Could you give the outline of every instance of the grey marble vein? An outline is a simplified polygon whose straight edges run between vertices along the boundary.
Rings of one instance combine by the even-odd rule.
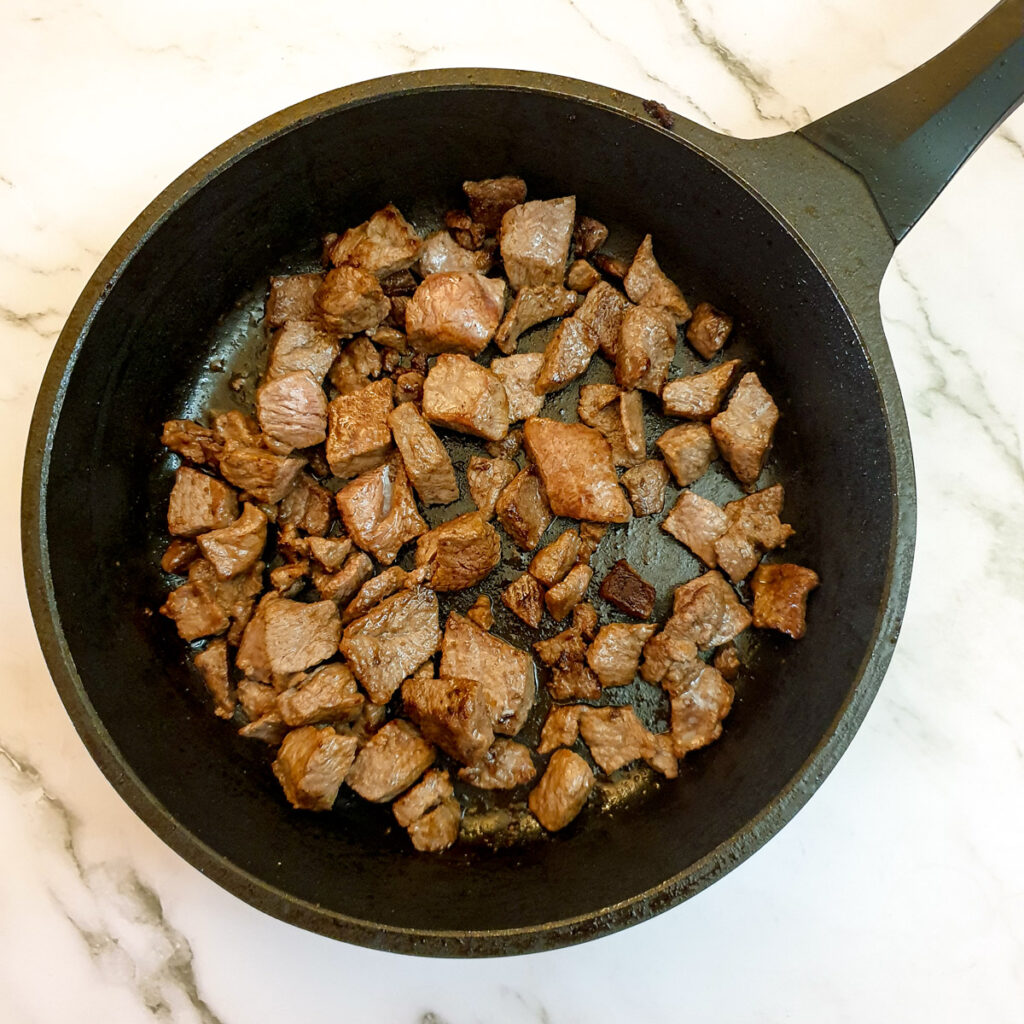
[[[0,322],[6,323],[16,328],[28,330],[43,339],[48,340],[53,338],[59,332],[57,328],[46,328],[41,322],[50,317],[63,317],[63,312],[56,309],[48,309],[21,314],[5,306],[0,306]]]

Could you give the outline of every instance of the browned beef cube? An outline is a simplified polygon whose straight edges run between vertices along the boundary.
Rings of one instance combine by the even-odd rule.
[[[202,534],[198,538],[198,544],[204,556],[211,564],[220,578],[227,579],[246,571],[261,557],[266,543],[267,529],[267,517],[258,507],[245,503],[241,516],[229,526]]]
[[[647,460],[627,470],[620,478],[620,482],[628,492],[634,515],[639,516],[658,514],[663,510],[665,489],[669,479],[669,472],[662,460]]]
[[[589,263],[583,259],[576,259],[570,266],[567,273],[566,282],[569,288],[579,293],[589,292],[601,279],[600,273]]]
[[[651,737],[630,706],[585,708],[580,715],[580,732],[594,760],[604,773],[609,774],[642,757],[651,745]]]
[[[592,256],[592,261],[600,270],[603,274],[620,279],[624,279],[630,268],[630,263],[622,259],[603,253],[594,253]]]
[[[410,789],[394,802],[392,809],[396,820],[400,826],[407,828],[438,805],[453,797],[454,793],[448,772],[444,770],[432,769],[425,774],[419,783]]]
[[[388,314],[391,307],[389,299],[385,296],[376,277],[371,273],[356,267],[346,265],[329,271],[314,298],[321,318],[334,332],[344,336],[349,336],[378,326]]]
[[[776,484],[736,501],[728,503],[723,511],[730,523],[723,534],[715,540],[715,554],[719,566],[726,571],[734,583],[744,579],[757,565],[764,553],[785,545],[795,531],[779,519],[785,494],[781,485]]]
[[[779,416],[777,408],[769,393],[762,387],[756,373],[748,373],[742,377],[725,410],[712,419],[711,428],[722,454],[741,483],[748,487],[753,486],[761,473]]]
[[[677,342],[677,332],[674,319],[664,309],[633,305],[624,312],[616,349],[616,382],[624,389],[637,388],[660,395],[674,356]]]
[[[663,412],[668,415],[698,420],[709,420],[716,414],[740,364],[740,360],[731,360],[702,373],[668,381],[662,390]]]
[[[544,611],[544,591],[539,582],[530,573],[524,573],[505,588],[501,593],[502,603],[527,625],[535,629],[539,627]]]
[[[342,663],[332,662],[294,679],[289,687],[277,696],[277,711],[286,724],[293,727],[331,722],[348,722],[355,718],[361,709],[364,701],[351,670]]]
[[[459,499],[459,491],[450,457],[436,434],[412,404],[404,403],[397,406],[389,413],[387,421],[397,446],[401,453],[407,474],[420,499],[425,505],[448,504]]]
[[[276,454],[265,449],[230,441],[226,445],[220,464],[221,474],[231,483],[260,502],[273,504],[285,497],[292,488],[306,463],[305,459]]]
[[[658,628],[653,624],[633,624],[611,623],[601,627],[587,651],[587,662],[596,674],[603,688],[627,685],[632,682],[637,672],[640,656],[644,646]]]
[[[630,505],[618,483],[612,463],[610,447],[599,432],[577,423],[569,424],[531,416],[524,425],[524,437],[527,453],[536,464],[553,512],[557,515],[600,522],[626,522],[631,516]]]
[[[327,400],[321,385],[305,370],[300,370],[265,383],[259,388],[256,398],[257,417],[263,431],[269,436],[291,448],[308,448],[325,440],[327,424]]]
[[[392,203],[375,212],[369,220],[345,232],[330,250],[330,261],[337,267],[345,265],[357,267],[379,278],[384,278],[412,266],[419,255],[421,240],[413,228]]]
[[[492,260],[487,252],[480,250],[474,251],[463,247],[456,242],[447,230],[441,230],[427,237],[420,251],[419,258],[419,272],[424,279],[434,274],[467,272],[484,274],[490,269]]]
[[[531,201],[513,207],[504,214],[501,224],[500,244],[505,270],[511,285],[517,291],[525,287],[563,283],[575,215],[575,196],[544,201]]]
[[[396,404],[410,402],[420,406],[422,401],[423,387],[425,380],[425,375],[414,371],[408,371],[398,375],[395,380],[395,395],[394,399]]]
[[[246,627],[238,653],[237,664],[246,676],[266,683],[283,674],[298,672],[324,661],[336,652],[341,634],[340,621],[336,605],[329,600],[308,604],[279,597],[272,593],[264,597],[255,614]]]
[[[386,705],[377,705],[367,700],[363,705],[351,728],[358,741],[361,748],[383,727],[387,720],[388,711]]]
[[[388,802],[409,788],[435,761],[436,750],[411,723],[396,719],[385,723],[359,751],[345,781],[357,794],[372,802]]]
[[[664,274],[654,256],[651,235],[646,235],[636,253],[633,262],[624,280],[625,291],[633,302],[646,307],[665,309],[678,324],[690,319],[691,311],[679,288]]]
[[[288,598],[296,597],[303,590],[311,572],[310,562],[303,560],[297,562],[287,563],[271,570],[269,574],[270,586],[280,596]]]
[[[480,248],[487,233],[485,226],[473,220],[471,216],[464,211],[452,210],[445,213],[445,223],[454,240],[461,246],[468,249],[475,250]]]
[[[408,296],[412,294],[418,285],[418,280],[410,270],[404,269],[380,278],[382,289],[389,298],[395,296]],[[422,246],[420,252],[421,259],[425,249]]]
[[[582,810],[594,785],[594,776],[589,766],[580,756],[567,749],[559,749],[552,754],[548,767],[539,783],[529,795],[528,802],[531,811],[546,830],[557,831],[569,824]]]
[[[517,545],[524,550],[534,550],[551,521],[552,516],[545,489],[535,468],[531,467],[519,472],[502,492],[495,506],[496,516],[505,530]]]
[[[611,384],[581,385],[577,409],[580,421],[600,432],[611,447],[613,466],[631,466],[642,460],[642,454],[638,457],[627,449],[626,435],[622,400],[623,394],[619,388]],[[642,443],[642,408],[640,431]],[[633,441],[635,449],[636,441],[634,436]]]
[[[169,534],[184,537],[191,537],[230,525],[238,515],[238,503],[235,492],[221,480],[186,466],[180,466],[175,473],[175,482],[170,495],[167,517]]]
[[[497,440],[507,435],[509,423],[509,408],[504,386],[494,373],[463,355],[446,353],[439,356],[426,378],[423,395],[423,415],[433,424],[492,440]]]
[[[214,702],[214,712],[220,718],[229,719],[233,716],[237,701],[235,690],[229,678],[227,641],[221,638],[210,641],[204,650],[195,655],[194,661]]]
[[[306,321],[290,321],[274,334],[263,381],[271,381],[298,371],[307,371],[318,384],[322,383],[339,353],[339,344],[333,336],[314,323]]]
[[[736,646],[730,642],[716,650],[713,660],[713,664],[727,682],[731,682],[736,678],[742,666]]]
[[[529,748],[513,740],[499,738],[495,740],[482,759],[473,766],[460,768],[458,774],[461,781],[485,790],[509,790],[530,782],[537,776]]]
[[[291,804],[298,809],[327,811],[333,806],[339,789],[355,759],[357,744],[354,736],[337,733],[332,727],[320,728],[306,726],[290,732],[285,736],[272,768]]]
[[[383,704],[389,700],[402,681],[434,654],[441,640],[437,597],[433,591],[422,586],[402,591],[383,601],[368,613],[345,628],[340,649],[361,684],[374,703]]]
[[[644,660],[640,667],[640,676],[649,683],[660,683],[675,666],[689,667],[698,672],[704,663],[698,658],[697,647],[689,637],[690,629],[685,621],[672,616],[666,623],[664,628],[653,636],[645,645],[643,653]]]
[[[516,429],[508,432],[503,438],[493,441],[488,441],[484,447],[488,454],[493,458],[514,459],[522,448],[523,434],[522,430]]]
[[[265,306],[264,323],[270,327],[279,327],[289,321],[309,321],[316,318],[314,295],[323,282],[323,275],[313,273],[285,276],[271,277],[268,297]]]
[[[563,580],[550,588],[545,595],[545,604],[552,617],[558,622],[562,621],[582,599],[593,576],[593,571],[588,564],[576,564]]]
[[[732,640],[751,624],[751,615],[741,602],[733,589],[718,571],[711,571],[676,588],[673,600],[673,617],[682,633],[704,650],[712,649]]]
[[[540,754],[546,754],[560,747],[571,747],[576,741],[579,735],[580,716],[587,705],[565,705],[552,707],[543,725],[539,744],[536,751]]]
[[[539,413],[544,403],[544,397],[535,393],[535,386],[544,358],[543,353],[523,353],[504,358],[496,358],[491,361],[491,369],[500,379],[505,389],[509,405],[509,416],[511,423]]]
[[[687,330],[687,340],[699,355],[708,361],[726,344],[733,325],[732,318],[716,309],[707,302],[697,304]]]
[[[461,807],[456,799],[450,798],[408,826],[408,832],[414,848],[421,852],[441,852],[454,844],[458,837],[461,814]]]
[[[705,424],[687,423],[669,429],[659,437],[656,443],[679,486],[686,487],[702,477],[717,456],[717,449],[710,430]]]
[[[360,336],[351,340],[342,350],[330,370],[330,382],[340,395],[351,395],[370,385],[370,379],[379,377],[383,370],[383,356],[371,340],[365,336]]]
[[[314,537],[321,537],[327,533],[333,519],[334,497],[332,493],[318,484],[306,474],[300,474],[288,494],[281,500],[278,510],[277,522],[279,527],[290,525]]]
[[[259,447],[263,441],[258,423],[250,417],[238,410],[232,410],[225,413],[216,415],[213,419],[213,430],[219,442],[224,446],[230,441],[249,446]]]
[[[425,676],[413,676],[403,683],[402,694],[405,711],[419,727],[426,739],[436,744],[453,758],[465,764],[474,764],[482,758],[494,740],[494,733],[484,696],[482,684],[477,680],[462,678],[429,678]]]
[[[392,373],[397,369],[403,355],[409,351],[408,342],[404,332],[385,323],[367,332],[367,338],[376,346],[381,349],[382,369],[385,373]],[[409,275],[413,283],[413,291],[417,285],[416,280]]]
[[[550,587],[562,580],[577,561],[580,550],[580,537],[577,529],[564,530],[558,538],[541,549],[532,559],[529,566],[529,572],[545,585]]]
[[[789,563],[767,565],[763,563],[757,567],[751,580],[751,588],[753,596],[753,624],[758,627],[776,629],[794,639],[803,638],[806,627],[806,603],[809,592],[819,585],[819,577],[813,570]]]
[[[320,537],[310,537],[308,541],[310,554],[326,571],[335,571],[339,569],[352,552],[352,542],[350,538],[344,537]]]
[[[599,681],[585,661],[586,643],[580,632],[573,627],[546,640],[536,642],[533,647],[538,657],[552,672],[546,684],[552,699],[562,701],[575,699],[590,700],[600,699],[601,691]]]
[[[577,219],[573,234],[573,241],[577,257],[585,257],[595,252],[606,242],[608,235],[608,228],[598,220],[581,214]]]
[[[574,629],[587,641],[593,641],[598,630],[598,618],[595,608],[588,602],[580,602],[573,610],[572,620]]]
[[[617,560],[600,585],[599,592],[601,597],[626,614],[639,619],[649,618],[652,613],[656,594],[655,588],[645,581],[639,575],[625,560]]]
[[[494,336],[504,313],[505,285],[503,279],[489,278],[475,272],[453,272],[430,275],[421,283],[406,308],[406,332],[410,346],[418,352],[429,354],[452,352],[475,356],[483,350]]]
[[[542,395],[558,390],[585,373],[598,346],[597,334],[580,318],[575,315],[562,321],[556,329],[543,354],[543,362],[535,384],[536,393]]]
[[[164,572],[177,574],[181,574],[200,554],[198,544],[191,540],[180,538],[175,538],[170,541],[161,559],[161,567]]]
[[[332,471],[336,476],[347,478],[377,467],[384,461],[391,446],[391,433],[388,423],[388,416],[392,408],[392,381],[384,378],[350,395],[341,395],[329,404],[329,431],[326,444],[326,455]]]
[[[238,701],[250,722],[255,721],[269,713],[276,711],[278,693],[273,686],[248,679],[243,679],[238,682],[237,691]]]
[[[363,583],[356,595],[345,607],[340,618],[343,626],[363,615],[382,601],[401,590],[427,583],[430,577],[430,568],[425,567],[408,572],[398,566],[391,566]]]
[[[485,519],[489,519],[493,516],[496,503],[500,494],[518,473],[518,468],[515,462],[505,458],[488,459],[478,456],[472,456],[467,467],[467,478],[470,495]]]
[[[187,582],[170,593],[160,612],[175,621],[180,636],[189,642],[204,636],[217,635],[228,631],[228,641],[236,645],[251,614],[255,596],[261,591],[264,563],[258,561],[246,572],[227,580],[219,579],[210,563],[201,558],[193,561],[189,566]]]
[[[485,595],[479,595],[467,611],[467,617],[483,630],[490,630],[494,623],[494,618],[490,598]]]
[[[620,412],[624,441],[624,445],[629,465],[638,464],[646,458],[646,440],[644,430],[643,400],[639,391],[627,391],[619,398]]]
[[[559,283],[524,288],[517,293],[494,337],[495,343],[499,349],[507,354],[515,351],[520,335],[534,326],[550,319],[568,314],[577,306],[578,298],[575,292],[564,287]]]
[[[516,735],[525,723],[535,698],[536,684],[534,664],[529,654],[492,635],[466,618],[452,612],[447,621],[441,647],[440,676],[450,678],[467,678],[477,680],[483,687],[483,696],[494,731],[506,735]]]
[[[313,572],[313,582],[321,598],[334,601],[338,605],[346,605],[360,588],[373,574],[373,562],[365,553],[360,551],[350,555],[338,571],[324,573]]]
[[[690,491],[684,491],[679,496],[670,513],[661,524],[662,528],[684,544],[708,566],[713,567],[718,563],[714,545],[728,527],[729,519],[725,512],[714,503]]]
[[[430,587],[439,592],[448,592],[468,589],[483,580],[501,560],[501,543],[498,534],[478,510],[445,522],[426,533],[418,540],[416,555],[416,566],[431,567]]]
[[[222,443],[212,430],[190,420],[170,420],[164,423],[160,442],[185,459],[198,465],[208,465],[216,469],[222,449]]]
[[[722,722],[731,709],[734,693],[732,686],[725,681],[714,667],[698,662],[699,668],[696,672],[689,668],[669,671],[663,684],[670,694],[671,708],[671,735],[674,755],[678,758],[693,750],[707,745],[719,737],[722,731]]]
[[[495,232],[500,228],[504,214],[513,207],[525,202],[527,193],[526,183],[520,178],[511,175],[498,178],[463,182],[462,188],[467,197],[470,213],[474,221],[480,223],[490,232]]]
[[[582,321],[592,332],[602,353],[610,360],[615,361],[624,313],[630,305],[625,297],[609,283],[602,281],[590,288],[582,305],[573,318]]]

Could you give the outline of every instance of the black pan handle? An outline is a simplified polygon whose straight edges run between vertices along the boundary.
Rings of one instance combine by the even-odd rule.
[[[800,133],[859,173],[864,179],[895,242],[901,241],[973,151],[1024,99],[1024,0],[1004,0],[939,55],[891,84],[800,129]]]

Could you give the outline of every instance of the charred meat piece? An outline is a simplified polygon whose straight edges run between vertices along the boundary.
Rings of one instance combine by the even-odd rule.
[[[763,467],[779,415],[778,410],[770,395],[761,385],[756,373],[747,373],[742,377],[725,410],[711,419],[711,429],[720,450],[741,484],[750,487],[755,485]]]
[[[429,586],[437,592],[449,592],[467,589],[482,581],[501,561],[501,543],[498,534],[478,510],[457,517],[434,528],[419,538],[415,557],[417,567],[430,567],[432,573]]]
[[[625,292],[633,302],[646,307],[663,309],[679,324],[691,319],[691,311],[679,288],[664,274],[654,256],[651,236],[647,235],[643,240],[624,279]]]
[[[506,273],[511,286],[517,291],[523,288],[548,284],[559,285],[563,282],[575,216],[575,196],[543,201],[531,201],[513,207],[504,214],[501,222],[500,247]]]
[[[229,678],[227,641],[221,638],[210,641],[204,650],[195,655],[194,663],[202,676],[207,689],[214,701],[214,712],[220,718],[229,719],[233,716],[237,701],[235,690]]]
[[[276,705],[278,713],[286,725],[293,727],[332,722],[348,722],[357,716],[364,702],[364,696],[359,692],[355,678],[347,666],[336,661],[322,666],[293,680],[287,689],[278,694]]]
[[[373,703],[384,704],[389,700],[402,681],[434,654],[441,640],[437,597],[431,589],[422,586],[402,591],[386,599],[361,618],[346,626],[339,648]]]
[[[581,214],[576,221],[573,234],[574,250],[578,258],[586,257],[597,251],[608,239],[608,228],[598,220]]]
[[[446,353],[439,356],[426,378],[423,394],[423,415],[433,424],[492,440],[502,439],[507,433],[509,424],[509,407],[505,389],[497,375],[463,355]]]
[[[208,465],[216,469],[222,449],[222,442],[211,429],[189,420],[170,420],[164,423],[160,442],[184,459],[199,465]]]
[[[615,381],[624,389],[637,388],[660,395],[676,351],[677,331],[674,318],[663,309],[643,306],[631,306],[624,312],[615,352]]]
[[[293,321],[286,324],[274,334],[267,365],[263,380],[269,382],[295,372],[306,371],[320,385],[339,354],[339,346],[337,340],[315,323],[304,321]]]
[[[662,523],[660,527],[685,545],[710,568],[718,564],[714,544],[729,526],[729,516],[713,502],[690,491],[684,491],[679,496],[671,511]]]
[[[564,705],[562,706],[553,706],[549,712],[542,728],[540,741],[536,751],[540,754],[546,754],[560,747],[571,747],[576,741],[579,735],[580,716],[587,706],[583,705]]]
[[[281,500],[289,493],[305,464],[305,459],[279,455],[265,449],[230,441],[226,445],[220,464],[220,470],[225,479],[260,502],[273,504]]]
[[[229,526],[238,516],[238,502],[235,492],[221,480],[186,466],[181,466],[175,472],[175,482],[170,495],[167,515],[168,533],[181,537],[192,537]]]
[[[458,776],[461,781],[485,790],[509,790],[533,781],[536,775],[536,771],[529,748],[513,740],[500,738],[495,740],[482,759],[472,766],[459,769]]]
[[[491,267],[491,258],[489,254],[479,250],[475,251],[464,248],[453,239],[448,231],[441,230],[427,237],[420,251],[419,258],[419,272],[425,278],[435,274],[468,272],[473,273],[486,273]]]
[[[593,570],[587,564],[576,564],[563,580],[550,588],[545,595],[545,605],[556,622],[561,622],[582,599],[593,576]]]
[[[596,674],[602,688],[628,685],[632,682],[637,672],[640,656],[644,646],[658,628],[652,624],[635,624],[610,623],[602,626],[587,652],[587,662]]]
[[[345,232],[332,247],[330,254],[331,261],[336,267],[347,266],[357,267],[379,278],[385,278],[399,271],[408,269],[419,256],[421,241],[413,228],[392,203],[375,212],[369,220]]]
[[[710,571],[676,588],[673,599],[673,619],[677,619],[685,634],[702,649],[712,649],[732,640],[751,624],[751,615],[740,601],[733,589],[718,571]]]
[[[321,601],[309,604],[282,598],[272,592],[263,598],[255,614],[246,626],[236,663],[246,676],[261,682],[271,682],[276,677],[289,673],[300,672],[329,658],[336,652],[341,633],[338,609],[332,601]]]
[[[545,585],[550,587],[562,580],[577,561],[580,550],[580,537],[577,529],[567,529],[558,538],[541,549],[532,559],[529,566],[529,572]]]
[[[799,639],[804,636],[806,627],[806,603],[809,592],[819,585],[819,577],[813,570],[790,563],[768,565],[762,564],[757,567],[751,580],[751,589],[753,596],[753,624],[758,627],[775,629],[794,639]]]
[[[652,614],[656,594],[655,588],[641,578],[626,561],[621,559],[616,561],[600,585],[599,594],[602,598],[624,613],[639,619],[649,618]]]
[[[321,385],[304,369],[276,378],[260,386],[256,397],[257,418],[263,431],[275,440],[294,448],[305,448],[322,442],[326,439],[327,417],[327,400]]]
[[[596,700],[601,697],[601,687],[595,674],[585,662],[586,643],[581,633],[572,627],[548,639],[536,642],[533,646],[538,658],[552,671],[546,685],[553,700],[563,701],[575,699]]]
[[[731,682],[736,678],[742,666],[736,646],[730,642],[716,650],[713,660],[713,664],[727,682]]]
[[[418,405],[422,402],[423,387],[425,380],[425,375],[415,371],[408,371],[398,375],[395,381],[395,394],[394,399],[396,404],[407,402],[411,402]]]
[[[468,249],[475,250],[480,248],[487,234],[487,230],[484,225],[477,222],[465,211],[452,210],[445,213],[445,223],[454,240],[461,246]]]
[[[530,794],[528,800],[530,810],[547,831],[557,831],[569,824],[582,810],[594,785],[594,774],[582,757],[567,749],[559,749],[552,754],[547,769],[538,784]]]
[[[535,463],[552,509],[556,515],[599,522],[625,522],[631,517],[631,508],[617,480],[612,463],[610,447],[599,432],[577,423],[569,424],[531,416],[524,425],[524,439],[527,453]]]
[[[501,279],[485,277],[477,272],[448,272],[429,275],[419,286],[406,308],[406,332],[410,346],[417,352],[429,354],[453,352],[476,356],[483,350],[494,336],[504,313],[505,285]]]
[[[160,565],[162,570],[167,573],[180,574],[200,555],[199,546],[194,541],[180,538],[174,538],[169,543],[161,559]]]
[[[381,465],[390,449],[392,439],[387,417],[392,409],[392,383],[388,378],[373,383],[352,394],[338,396],[328,405],[329,429],[326,444],[326,455],[333,474],[345,479]]]
[[[383,725],[362,747],[344,781],[359,795],[370,802],[388,802],[409,788],[434,763],[436,751],[432,744],[426,741],[414,725],[404,720],[394,719]]]
[[[288,494],[282,499],[278,508],[277,523],[281,527],[289,525],[301,530],[313,537],[322,537],[329,529],[333,518],[334,498],[332,493],[318,484],[307,474],[300,474]]]
[[[463,182],[462,188],[467,197],[470,213],[474,222],[480,223],[490,232],[495,232],[501,227],[503,215],[513,207],[525,202],[527,193],[526,183],[520,178],[511,175],[498,178]]]
[[[740,360],[731,360],[702,373],[668,381],[662,390],[661,396],[665,415],[697,420],[710,420],[718,411],[740,364]]]
[[[459,491],[450,457],[436,434],[411,403],[404,403],[397,406],[389,413],[387,421],[396,445],[401,453],[407,474],[420,499],[425,505],[448,504],[458,499]]]
[[[669,692],[671,707],[671,732],[673,752],[678,759],[695,749],[708,745],[721,735],[723,721],[731,709],[735,692],[715,668],[698,662],[699,668],[695,673],[691,667],[676,666],[667,674],[663,686]]]
[[[403,589],[426,583],[429,579],[429,571],[425,568],[410,573],[398,566],[391,566],[364,582],[356,595],[345,608],[341,616],[341,621],[343,626],[363,615],[386,598]]]
[[[198,543],[203,555],[210,563],[220,579],[227,579],[250,569],[262,555],[266,543],[267,529],[267,516],[256,506],[246,503],[240,517],[229,526],[202,534],[198,538]]]
[[[630,268],[629,262],[605,253],[593,253],[592,260],[603,274],[620,279],[624,279]]]
[[[789,524],[782,523],[779,518],[784,498],[782,485],[776,484],[736,501],[728,503],[723,510],[729,522],[727,529],[714,543],[717,564],[736,582],[744,579],[757,565],[764,554],[784,545],[795,532]]]
[[[585,373],[598,346],[597,336],[585,322],[576,315],[563,320],[556,329],[543,354],[543,362],[535,384],[536,394],[543,395],[558,390]]]
[[[316,306],[322,320],[331,330],[343,336],[352,335],[378,326],[389,313],[390,301],[384,294],[377,279],[373,274],[359,268],[346,265],[329,271],[315,296]]]
[[[706,425],[697,423],[687,423],[669,429],[655,442],[679,486],[686,487],[698,480],[705,474],[717,455],[717,449],[710,430]]]
[[[419,282],[408,268],[393,273],[380,278],[382,289],[387,297],[402,296],[409,296],[414,292]],[[420,258],[422,259],[424,247],[420,248]]]
[[[726,344],[733,325],[732,317],[719,311],[705,301],[697,305],[693,312],[693,316],[687,328],[687,340],[697,353],[706,360],[710,360]]]
[[[320,728],[306,726],[290,732],[285,736],[272,768],[291,804],[298,809],[326,811],[333,806],[339,789],[355,759],[357,743],[353,736],[337,733],[332,727]]]
[[[515,462],[504,458],[488,459],[478,456],[472,456],[467,467],[467,478],[470,495],[485,519],[493,517],[495,505],[501,492],[518,473],[518,467]]]
[[[415,849],[421,852],[441,852],[454,844],[458,837],[461,814],[461,807],[456,799],[450,798],[411,824],[408,829],[409,836]]]
[[[585,708],[580,715],[580,732],[594,760],[604,773],[609,774],[642,757],[652,744],[650,735],[637,716],[631,706]]]
[[[392,809],[396,820],[400,826],[407,828],[415,821],[421,818],[435,807],[454,796],[454,791],[447,771],[436,769],[430,769],[419,782],[394,802]]]
[[[570,313],[577,306],[578,298],[575,292],[564,287],[559,283],[524,288],[517,293],[494,337],[495,343],[500,350],[507,354],[514,352],[521,334],[544,321]]]
[[[669,472],[662,460],[647,460],[629,469],[621,476],[620,481],[628,493],[634,513],[637,517],[661,513],[664,506],[665,488],[669,479]]]
[[[535,629],[539,627],[544,611],[544,591],[539,582],[529,573],[524,573],[505,588],[501,593],[502,603],[528,626]]]
[[[585,300],[573,318],[584,323],[595,337],[599,348],[608,359],[615,360],[619,337],[624,314],[629,305],[625,297],[609,283],[601,281],[592,286],[588,291]]]
[[[577,259],[570,265],[566,278],[566,284],[570,289],[579,293],[589,292],[601,279],[599,272],[584,259]]]
[[[310,321],[316,318],[314,295],[321,285],[324,275],[313,273],[286,276],[271,277],[268,296],[265,304],[264,323],[269,327],[279,327],[290,321]]]
[[[500,494],[495,506],[495,513],[502,526],[517,545],[524,550],[534,550],[553,519],[546,492],[536,468],[530,467],[519,472]]]
[[[516,422],[539,413],[544,403],[544,397],[535,393],[535,385],[543,363],[544,357],[542,353],[524,353],[510,356],[506,358],[496,358],[491,361],[491,369],[500,379],[505,389],[508,400],[510,422]]]
[[[467,611],[467,617],[483,630],[490,630],[494,623],[494,618],[490,598],[485,595],[479,595]]]
[[[323,537],[316,536],[308,538],[309,553],[326,571],[335,571],[339,569],[352,552],[353,545],[351,539],[346,537]]]
[[[480,681],[464,678],[432,678],[414,675],[405,681],[401,688],[405,713],[418,725],[426,739],[436,744],[452,757],[464,764],[471,765],[479,761],[494,741],[494,733]]]
[[[350,555],[338,571],[327,573],[319,573],[313,570],[313,582],[321,598],[334,601],[338,605],[346,604],[366,581],[373,575],[373,565],[371,559],[362,551]]]

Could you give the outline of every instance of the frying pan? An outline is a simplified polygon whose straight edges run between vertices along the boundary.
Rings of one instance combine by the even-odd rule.
[[[105,257],[71,313],[47,369],[30,431],[23,490],[23,551],[28,591],[41,644],[61,697],[92,756],[137,815],[197,868],[252,905],[298,925],[348,941],[401,952],[457,956],[509,954],[563,946],[620,929],[673,906],[713,882],[761,846],[807,801],[849,743],[881,682],[897,636],[909,582],[914,536],[914,480],[907,425],[879,314],[878,287],[894,248],[969,154],[1019,101],[1024,90],[1023,0],[1002,3],[940,56],[886,88],[792,134],[752,141],[724,137],[611,89],[548,75],[477,69],[413,73],[372,81],[315,97],[246,129],[188,170],[149,206]],[[707,299],[738,318],[736,349],[777,395],[783,414],[767,478],[786,481],[786,518],[800,530],[786,556],[815,567],[824,581],[812,598],[808,636],[799,643],[767,637],[752,645],[723,740],[684,759],[679,780],[662,784],[638,774],[601,794],[613,813],[586,813],[556,838],[480,826],[480,837],[439,856],[416,855],[384,809],[341,798],[332,814],[296,813],[285,805],[258,744],[244,742],[207,711],[173,629],[154,612],[168,586],[156,567],[172,463],[157,443],[160,422],[232,400],[228,377],[252,381],[265,340],[254,324],[268,274],[311,266],[320,233],[354,224],[390,200],[422,227],[460,201],[459,182],[504,173],[521,174],[536,198],[574,193],[581,209],[609,223],[618,254],[627,255],[642,232],[653,231],[661,264],[693,300]],[[627,557],[657,584],[662,616],[670,587],[698,571],[679,546],[640,522],[609,534],[601,558]],[[729,480],[714,474],[701,484],[712,497],[729,497]],[[495,628],[517,643],[528,641],[505,616]],[[653,436],[662,426],[651,407],[647,426]],[[674,374],[693,366],[681,351]]]

